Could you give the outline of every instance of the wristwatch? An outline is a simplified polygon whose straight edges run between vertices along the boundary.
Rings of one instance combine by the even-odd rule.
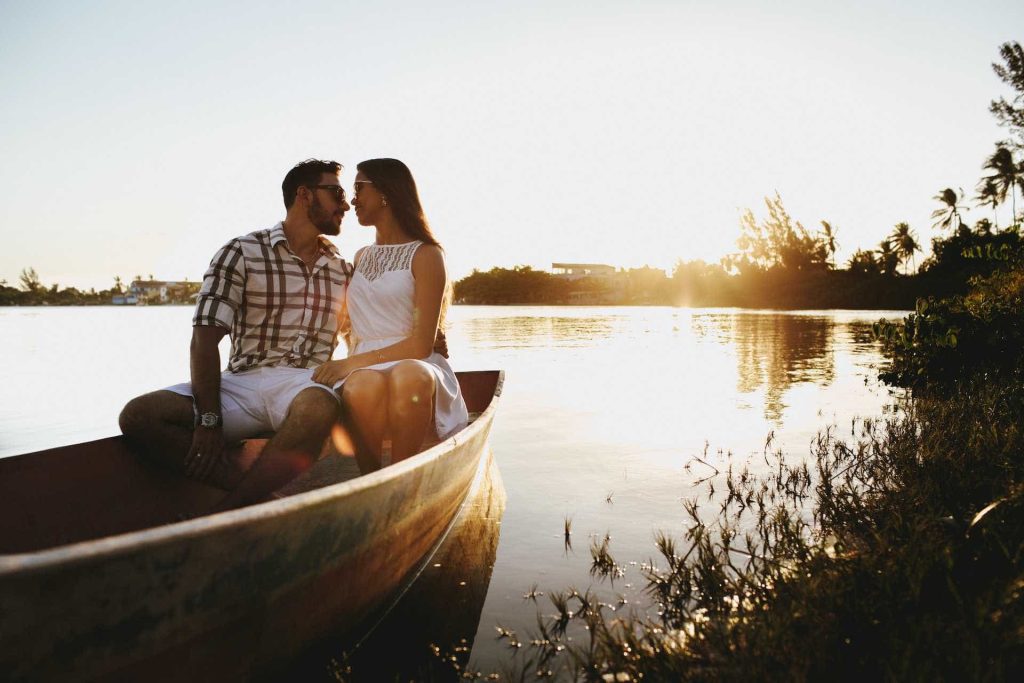
[[[195,427],[214,428],[222,426],[222,419],[219,414],[212,412],[204,412],[195,416]]]

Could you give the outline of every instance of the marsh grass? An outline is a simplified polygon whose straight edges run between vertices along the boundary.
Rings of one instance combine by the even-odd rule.
[[[978,382],[944,398],[908,399],[883,419],[857,422],[850,442],[837,438],[834,428],[820,432],[807,462],[790,463],[767,442],[764,454],[770,473],[758,476],[731,467],[704,482],[714,509],[691,499],[683,505],[688,529],[680,539],[663,533],[656,536],[657,559],[641,566],[652,609],[600,602],[591,591],[548,592],[554,613],[538,615],[536,631],[516,642],[514,664],[499,680],[556,679],[594,681],[625,680],[1021,680],[1024,675],[1024,481],[1023,390]],[[619,577],[608,536],[591,542],[592,575],[602,581]]]
[[[606,534],[601,540],[593,539],[590,547],[592,562],[590,572],[591,576],[610,580],[613,585],[616,579],[625,576],[625,569],[618,564],[610,553],[610,536]]]

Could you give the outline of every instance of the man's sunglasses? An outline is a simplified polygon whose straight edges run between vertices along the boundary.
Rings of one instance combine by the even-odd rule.
[[[342,186],[334,184],[318,184],[318,185],[311,186],[316,189],[322,189],[330,191],[339,203],[346,199],[346,194],[344,189]]]

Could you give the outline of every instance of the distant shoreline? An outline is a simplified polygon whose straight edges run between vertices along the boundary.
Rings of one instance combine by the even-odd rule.
[[[61,303],[53,304],[46,302],[40,303],[18,304],[0,304],[0,308],[63,308],[96,307],[125,308],[125,309],[138,308],[188,307],[194,307],[194,304],[180,304],[176,303],[160,304],[143,304],[145,305],[129,304],[95,303],[91,302],[71,303]]]

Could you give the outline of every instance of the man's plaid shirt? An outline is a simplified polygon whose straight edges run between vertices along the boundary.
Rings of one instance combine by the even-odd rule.
[[[228,330],[231,338],[231,355],[227,370],[238,372],[262,366],[315,367],[329,360],[337,344],[345,293],[351,268],[339,257],[337,247],[321,236],[321,253],[312,270],[289,249],[282,223],[273,227],[231,240],[215,254],[204,277],[193,321],[194,326],[218,326]]]

